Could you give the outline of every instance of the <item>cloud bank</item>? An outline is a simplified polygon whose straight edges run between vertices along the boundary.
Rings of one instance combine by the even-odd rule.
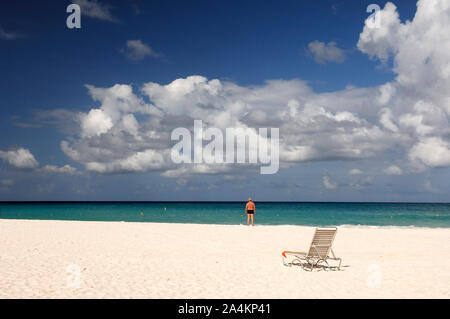
[[[371,28],[366,24],[360,35],[357,46],[360,51],[383,63],[392,60],[395,80],[376,87],[347,89],[328,93],[315,93],[303,80],[270,80],[259,86],[241,86],[232,82],[195,75],[177,79],[167,84],[149,82],[136,89],[126,84],[117,84],[107,89],[87,85],[89,95],[100,105],[79,116],[80,124],[78,133],[67,137],[61,144],[62,151],[70,158],[83,165],[88,170],[100,173],[116,173],[156,171],[167,177],[191,174],[213,174],[242,169],[240,165],[174,165],[170,158],[170,132],[177,127],[192,128],[194,119],[202,120],[208,127],[253,129],[261,127],[280,127],[280,161],[285,167],[308,161],[347,161],[395,154],[400,159],[419,169],[450,166],[450,128],[449,124],[450,102],[450,2],[441,0],[419,0],[414,20],[401,23],[394,4],[388,2],[382,11],[381,28]],[[315,43],[311,46],[319,63],[343,61],[343,56],[334,44]],[[333,182],[324,179],[324,185],[332,189]],[[401,170],[391,169],[388,173],[397,173]],[[324,51],[316,50],[323,45]],[[361,174],[355,170],[350,174]]]

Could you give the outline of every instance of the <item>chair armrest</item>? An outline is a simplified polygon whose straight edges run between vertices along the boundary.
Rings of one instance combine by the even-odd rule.
[[[286,254],[297,255],[304,255],[308,254],[305,252],[301,252],[287,251],[283,251],[282,253],[283,257],[287,258],[286,257]]]

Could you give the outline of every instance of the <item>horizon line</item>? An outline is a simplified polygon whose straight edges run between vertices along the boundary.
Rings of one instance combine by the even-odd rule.
[[[216,201],[212,200],[208,201],[162,201],[158,200],[152,201],[144,201],[136,200],[138,201],[106,200],[93,200],[67,201],[63,200],[59,201],[47,201],[0,201],[0,204],[42,204],[46,203],[50,204],[55,203],[55,204],[62,203],[72,203],[76,204],[87,203],[150,203],[240,203],[247,202],[247,200],[237,201],[239,200],[225,201]],[[306,203],[329,204],[394,204],[450,204],[450,202],[420,202],[386,201],[253,201],[256,203]]]

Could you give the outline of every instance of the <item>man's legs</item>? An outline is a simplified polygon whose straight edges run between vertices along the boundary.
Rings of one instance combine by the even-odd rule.
[[[249,227],[250,218],[250,214],[247,214],[247,223]]]
[[[254,227],[254,214],[251,214],[252,227],[253,225]]]

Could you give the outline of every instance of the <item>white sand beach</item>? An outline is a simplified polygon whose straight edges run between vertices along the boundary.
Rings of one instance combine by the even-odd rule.
[[[0,220],[0,298],[256,298],[450,298],[450,229],[376,227],[339,227],[334,246],[335,253],[344,260],[342,271],[320,271],[307,272],[296,266],[284,267],[280,253],[284,250],[303,250],[308,248],[314,231],[314,227],[288,226],[245,226],[103,222],[17,220]]]

